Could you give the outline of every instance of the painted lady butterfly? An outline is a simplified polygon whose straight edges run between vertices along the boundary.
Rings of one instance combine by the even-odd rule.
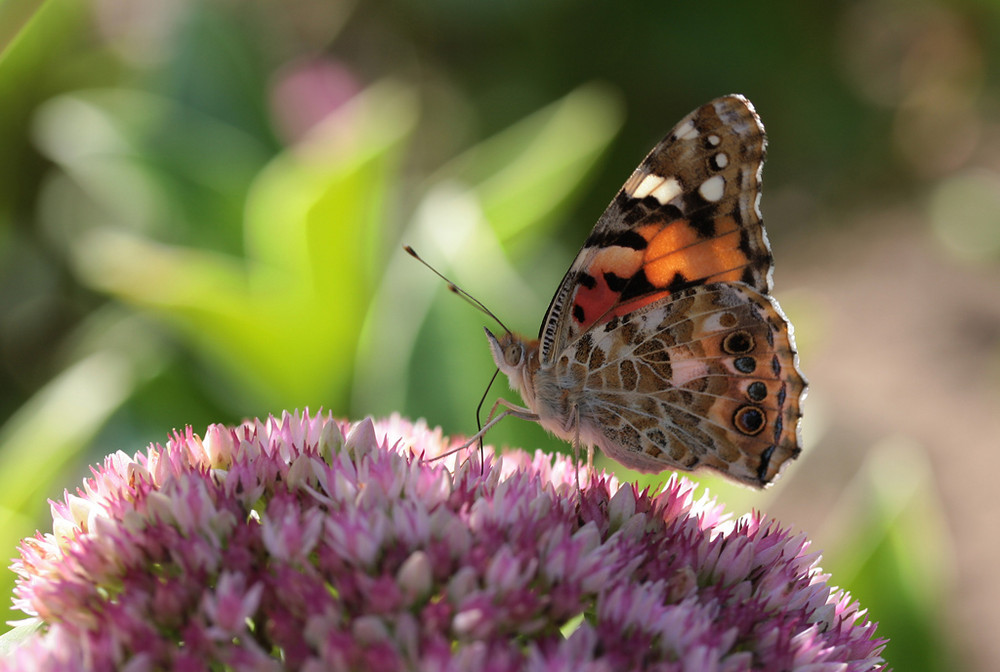
[[[799,418],[806,382],[799,371],[791,326],[770,294],[772,258],[759,210],[761,178],[766,142],[763,126],[750,101],[734,94],[714,100],[689,114],[658,144],[632,174],[597,223],[558,288],[542,322],[538,340],[507,332],[499,337],[486,330],[494,360],[524,400],[525,408],[499,399],[484,430],[508,414],[537,422],[550,432],[578,446],[599,447],[608,457],[639,471],[712,469],[742,483],[761,488],[772,482],[785,463],[799,455]],[[499,405],[507,410],[493,418]]]

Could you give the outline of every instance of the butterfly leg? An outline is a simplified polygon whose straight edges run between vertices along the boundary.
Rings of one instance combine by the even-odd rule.
[[[473,436],[464,443],[441,454],[428,459],[428,462],[438,460],[452,455],[470,447],[482,439],[486,432],[503,419],[509,416],[513,416],[527,421],[538,422],[538,416],[529,409],[514,404],[500,397],[492,407],[488,416],[486,424]],[[497,415],[497,410],[502,406],[505,410]]]
[[[539,416],[526,407],[519,406],[503,398],[498,398],[491,408],[489,415],[487,417],[487,425],[481,430],[480,434],[484,433],[486,427],[490,427],[498,421],[500,417],[504,417],[512,415],[521,419],[534,422],[539,422]],[[499,416],[494,419],[494,415],[501,406],[507,409]]]
[[[575,430],[573,442],[574,454],[574,462],[576,477],[577,492],[582,498],[582,492],[580,478],[580,457],[579,412],[578,407],[574,405],[573,410],[573,422]],[[588,455],[588,478],[590,473],[589,454]]]

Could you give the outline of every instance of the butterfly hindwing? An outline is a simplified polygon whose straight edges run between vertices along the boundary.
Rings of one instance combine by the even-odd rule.
[[[762,487],[774,478],[782,464],[798,454],[799,401],[806,383],[795,368],[795,349],[785,320],[771,298],[741,285],[714,283],[684,289],[595,327],[567,348],[552,368],[556,379],[583,378],[582,392],[579,396],[581,432],[612,459],[641,471],[660,471],[667,465],[687,469],[710,468],[747,484]],[[573,366],[586,366],[574,373]]]
[[[771,255],[759,212],[760,179],[765,149],[764,129],[750,102],[741,96],[733,95],[714,100],[689,114],[650,152],[609,205],[566,274],[547,311],[540,330],[540,362],[548,364],[563,347],[591,327],[687,287],[718,281],[741,282],[766,295],[770,290]]]

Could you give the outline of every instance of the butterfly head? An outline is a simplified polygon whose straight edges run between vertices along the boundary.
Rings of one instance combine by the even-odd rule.
[[[497,337],[488,328],[484,328],[490,347],[493,358],[498,368],[508,377],[511,387],[518,391],[523,398],[533,390],[530,380],[535,370],[538,366],[538,341],[527,341],[517,334],[506,332]],[[525,402],[530,404],[531,400],[525,398]]]

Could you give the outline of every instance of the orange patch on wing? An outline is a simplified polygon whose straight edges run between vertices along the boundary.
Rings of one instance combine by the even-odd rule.
[[[648,224],[640,227],[635,230],[636,232],[646,239],[647,243],[651,243],[654,239],[662,230],[664,228],[662,223],[656,223],[652,224]]]
[[[644,267],[646,276],[655,287],[668,286],[679,272],[687,281],[740,281],[742,270],[749,261],[739,248],[740,238],[739,229],[733,217],[720,217],[715,221],[716,237],[702,240],[688,220],[675,220],[665,225],[653,239],[646,251]]]
[[[577,322],[584,328],[593,324],[610,310],[618,300],[620,293],[609,288],[604,273],[612,273],[623,280],[630,278],[642,268],[643,258],[642,252],[629,248],[613,246],[599,250],[585,271],[594,278],[595,284],[591,289],[580,284],[573,298],[573,303],[583,309],[584,319]]]
[[[622,278],[628,278],[635,274],[641,267],[643,263],[643,256],[641,252],[628,247],[611,246],[598,251],[590,265],[586,270],[590,274],[596,278],[601,278],[605,273],[610,272]]]
[[[697,232],[690,226],[689,220],[683,219],[678,219],[666,223],[651,240],[646,252],[646,262],[654,261],[688,247],[697,243],[699,239]]]

